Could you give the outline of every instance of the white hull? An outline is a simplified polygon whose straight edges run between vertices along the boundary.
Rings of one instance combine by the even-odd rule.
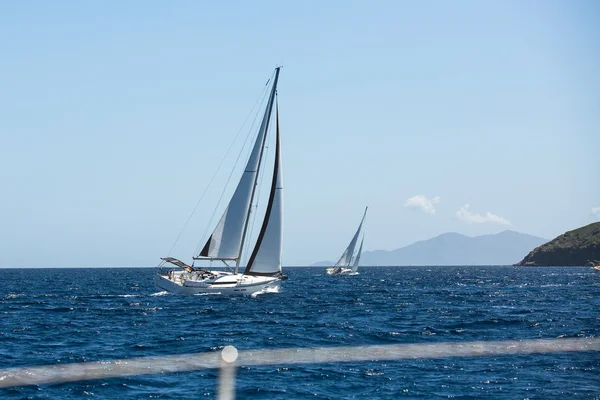
[[[353,270],[349,268],[345,268],[331,267],[332,268],[327,268],[327,274],[330,275],[352,275],[357,273],[353,271]]]
[[[210,294],[231,295],[250,295],[257,292],[269,290],[275,291],[279,288],[281,281],[280,277],[264,276],[254,276],[239,274],[235,275],[230,273],[225,273],[221,271],[212,271],[215,276],[204,278],[194,273],[189,273],[181,271],[173,271],[168,274],[163,275],[158,273],[155,276],[155,285],[158,290],[184,295]]]

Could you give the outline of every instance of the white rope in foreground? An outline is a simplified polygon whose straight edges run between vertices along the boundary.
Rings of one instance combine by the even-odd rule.
[[[238,351],[232,346],[226,346],[222,352],[201,353],[126,359],[119,360],[0,369],[0,388],[31,385],[53,384],[95,379],[103,379],[139,375],[168,373],[221,368],[222,372],[220,382],[222,398],[232,398],[236,366],[253,366],[373,361],[432,358],[519,355],[542,353],[600,351],[600,336],[592,338],[546,339],[498,341],[462,342],[384,345],[356,347],[335,347],[268,349]]]

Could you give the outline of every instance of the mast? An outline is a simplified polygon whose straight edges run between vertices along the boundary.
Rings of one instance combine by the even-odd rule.
[[[273,106],[280,67],[276,67],[275,76],[266,109],[250,154],[243,173],[225,211],[198,256],[193,258],[199,260],[230,260],[236,262],[235,270],[237,274],[240,262],[255,194],[268,130]]]
[[[244,272],[245,275],[262,276],[273,276],[281,273],[282,233],[283,203],[282,193],[283,187],[281,169],[281,153],[280,138],[278,106],[277,105],[276,118],[276,142],[275,161],[273,171],[273,178],[268,202],[263,223],[254,248]]]
[[[352,271],[355,272],[357,271],[359,264],[363,246],[364,240],[364,233],[360,244],[358,252],[355,257],[354,262],[352,265]]]
[[[276,67],[275,72],[275,77],[269,99],[263,120],[263,125],[265,123],[263,139],[260,151],[257,170],[253,185],[250,199],[250,203],[248,208],[246,222],[245,220],[242,236],[235,267],[234,274],[238,274],[244,244],[253,204],[256,189],[258,182],[260,167],[261,167],[262,157],[266,143],[266,139],[272,110],[277,87],[278,80],[280,69],[282,67]]]

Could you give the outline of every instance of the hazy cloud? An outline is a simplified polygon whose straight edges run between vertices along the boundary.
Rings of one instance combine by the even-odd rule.
[[[419,210],[428,214],[435,214],[435,204],[440,203],[440,198],[436,196],[430,199],[423,195],[417,195],[410,198],[405,202],[404,207]]]
[[[471,205],[467,204],[462,207],[456,212],[456,216],[460,219],[464,220],[468,222],[477,223],[496,223],[506,225],[511,225],[511,222],[504,218],[494,214],[490,212],[486,212],[484,216],[478,213],[474,213],[469,211],[470,206]]]
[[[595,216],[600,217],[600,207],[593,207],[591,211],[592,211],[592,212]]]

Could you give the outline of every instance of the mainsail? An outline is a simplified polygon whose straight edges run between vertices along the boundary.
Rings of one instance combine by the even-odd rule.
[[[356,244],[361,232],[362,226],[365,219],[368,206],[365,211],[360,224],[357,230],[350,243],[340,258],[335,265],[337,267],[347,267],[350,265],[355,249]]]
[[[276,118],[276,142],[275,161],[272,182],[269,199],[262,226],[254,248],[244,273],[246,275],[252,275],[269,276],[281,273],[282,237],[283,209],[283,200],[282,196],[283,192],[282,180],[281,163],[279,117],[278,107],[277,105]]]
[[[248,224],[249,215],[261,165],[262,155],[265,145],[268,128],[276,92],[278,78],[280,69],[276,67],[275,76],[266,109],[250,156],[245,168],[244,172],[232,197],[218,224],[197,258],[223,259],[235,260],[239,261]]]

